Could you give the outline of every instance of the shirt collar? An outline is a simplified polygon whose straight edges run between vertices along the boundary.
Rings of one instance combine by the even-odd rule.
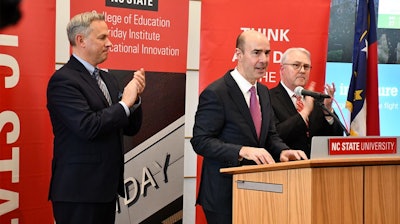
[[[293,97],[291,96],[295,95],[294,91],[293,91],[290,89],[281,81],[280,84],[281,82],[281,84],[287,92],[290,97]]]
[[[239,72],[236,68],[229,74],[231,74],[233,78],[236,82],[238,85],[240,89],[244,94],[248,92],[253,85],[246,80]],[[256,89],[256,93],[257,91],[257,81],[255,85],[254,85]]]
[[[93,74],[95,67],[86,61],[81,58],[75,54],[71,54],[80,62],[81,62],[90,74]]]

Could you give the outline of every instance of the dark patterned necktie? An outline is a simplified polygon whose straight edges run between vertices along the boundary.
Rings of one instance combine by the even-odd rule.
[[[100,72],[98,68],[95,68],[94,73],[93,71],[93,76],[96,80],[99,87],[103,93],[109,105],[113,104],[112,103],[110,95],[108,90],[107,87],[104,82],[100,76]]]
[[[261,122],[262,118],[260,106],[258,99],[256,95],[256,91],[254,86],[253,85],[250,89],[250,110],[251,114],[254,124],[258,138],[260,137],[261,126]]]

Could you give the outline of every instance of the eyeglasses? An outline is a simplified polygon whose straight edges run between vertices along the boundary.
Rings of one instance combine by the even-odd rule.
[[[291,64],[282,64],[285,65],[290,65],[294,68],[293,69],[298,71],[301,70],[302,66],[304,69],[304,71],[308,71],[311,70],[312,66],[308,64],[304,64],[295,63]]]

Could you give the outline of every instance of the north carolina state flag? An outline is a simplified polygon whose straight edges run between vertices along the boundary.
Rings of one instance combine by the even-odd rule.
[[[351,111],[350,128],[350,135],[355,136],[359,136],[380,135],[379,116],[378,82],[377,57],[377,30],[374,4],[373,0],[360,0],[359,2],[355,30],[353,54],[353,59],[352,74],[348,92],[346,107]]]

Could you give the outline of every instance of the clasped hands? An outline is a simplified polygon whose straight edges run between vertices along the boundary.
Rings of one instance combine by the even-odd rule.
[[[333,97],[334,99],[334,94],[336,90],[335,85],[333,82],[331,85],[327,84],[324,87],[325,93],[331,97],[332,98],[325,98],[324,100],[324,104],[326,108],[330,111],[333,111],[332,107]],[[304,108],[300,113],[299,111],[300,114],[306,122],[308,119],[308,117],[313,109],[314,105],[314,98],[309,96],[305,96],[304,99]],[[316,83],[315,82],[311,82],[307,89],[311,91],[314,91]]]
[[[132,107],[137,99],[138,99],[139,95],[142,94],[145,88],[146,83],[145,82],[145,72],[143,68],[139,70],[135,71],[132,80],[125,86],[121,101],[125,103],[128,107]]]

